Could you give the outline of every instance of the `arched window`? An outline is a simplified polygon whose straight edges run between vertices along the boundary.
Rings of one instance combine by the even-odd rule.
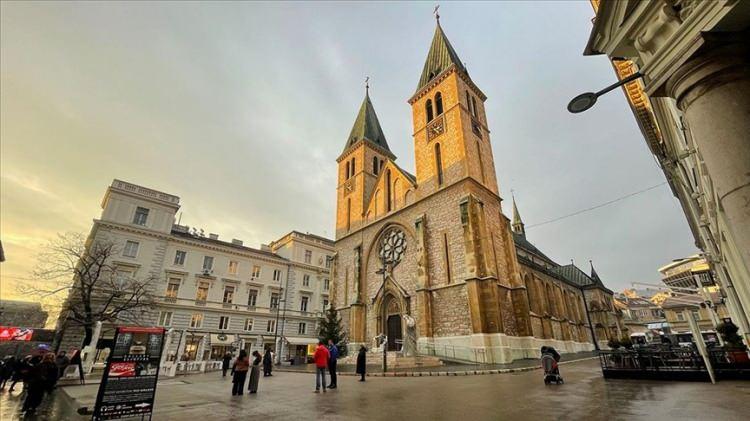
[[[346,213],[347,211],[346,220],[346,227],[347,231],[349,231],[351,227],[351,198],[347,198],[347,206]]]
[[[436,173],[438,181],[438,185],[443,185],[443,172],[440,145],[439,143],[436,143],[434,149],[435,147],[435,157]]]
[[[442,95],[439,91],[435,96],[436,115],[440,116],[443,112],[443,108]]]
[[[471,99],[469,91],[466,91],[466,96],[467,108],[473,116]]]
[[[482,157],[481,146],[479,141],[477,141],[476,144],[477,156],[478,154],[479,167],[481,174],[481,179],[482,183],[486,183],[485,177],[485,173],[483,163]]]
[[[380,169],[382,170],[384,164],[384,160],[381,159],[379,165]]]
[[[386,212],[390,212],[392,209],[392,202],[391,171],[387,169],[386,176]]]
[[[355,174],[355,158],[352,158],[351,163],[351,176],[354,176]]]
[[[472,103],[473,115],[474,117],[478,118],[478,113],[475,97],[472,96],[471,99]]]
[[[378,163],[378,159],[377,157],[373,157],[373,172],[376,176],[378,173],[379,167]]]
[[[433,119],[433,115],[432,100],[428,99],[425,104],[426,110],[427,121],[428,123]]]
[[[351,162],[347,161],[346,166],[346,179],[348,180],[350,177],[351,172],[350,167],[350,163]]]

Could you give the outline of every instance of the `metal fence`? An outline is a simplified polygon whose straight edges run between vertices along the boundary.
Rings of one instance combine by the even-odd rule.
[[[485,349],[459,346],[448,344],[442,344],[420,343],[417,348],[418,355],[432,356],[447,360],[465,363],[482,364],[490,364],[494,361],[489,361],[487,353]]]
[[[616,351],[603,351],[599,353],[600,361],[604,377],[613,378],[643,378],[664,379],[709,380],[708,370],[701,355],[696,350],[681,348],[669,350],[638,350]],[[750,363],[746,353],[730,351],[722,350],[710,350],[708,356],[717,378],[750,378]]]

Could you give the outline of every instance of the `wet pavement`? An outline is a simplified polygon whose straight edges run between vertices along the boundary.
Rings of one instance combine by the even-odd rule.
[[[536,368],[540,367],[540,359],[521,359],[505,364],[471,364],[444,362],[442,366],[422,367],[407,367],[397,368],[389,367],[387,372],[396,373],[421,372],[439,372],[443,373],[460,372],[486,371]],[[579,360],[591,359],[599,355],[595,352],[582,352],[576,353],[563,354],[561,362],[566,363]],[[285,365],[278,368],[279,371],[311,373],[315,373],[315,368],[314,364],[307,364],[303,365]],[[367,373],[382,373],[382,358],[377,359],[377,364],[373,364],[372,357],[368,355]],[[352,364],[340,364],[336,367],[338,372],[354,374],[356,370],[356,365]]]
[[[586,360],[563,365],[561,369],[566,384],[557,386],[544,386],[540,370],[505,374],[472,376],[383,378],[371,377],[362,384],[353,376],[340,376],[338,389],[322,394],[314,394],[314,375],[302,373],[277,372],[272,378],[261,378],[259,394],[231,397],[231,382],[215,373],[166,379],[158,385],[155,420],[214,419],[230,420],[251,418],[347,420],[356,419],[388,420],[401,419],[416,420],[439,419],[494,420],[502,419],[627,420],[646,418],[660,420],[746,420],[750,410],[750,382],[723,381],[713,385],[708,383],[625,380],[604,380],[597,360]],[[65,391],[83,405],[93,405],[97,386],[68,386]],[[72,420],[85,419],[70,412],[48,412],[56,418],[35,418]],[[14,412],[6,410],[6,392],[1,395],[3,420]],[[65,406],[56,399],[51,410]]]

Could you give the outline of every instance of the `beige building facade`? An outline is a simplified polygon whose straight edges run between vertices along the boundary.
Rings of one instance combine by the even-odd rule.
[[[646,1],[612,0],[592,0],[596,15],[585,55],[606,54],[611,60],[617,75],[621,80],[639,71],[644,78],[625,84],[623,89],[646,141],[665,174],[674,194],[680,201],[696,242],[716,274],[724,293],[728,312],[748,340],[750,336],[750,191],[750,58],[749,42],[750,8],[747,1],[725,0],[706,1],[690,0]]]
[[[118,276],[140,280],[147,279],[156,305],[139,312],[137,317],[104,323],[98,343],[99,350],[111,348],[115,325],[161,326],[171,331],[167,338],[165,355],[168,364],[180,365],[179,369],[202,370],[217,363],[226,352],[236,353],[241,348],[249,352],[269,348],[276,349],[281,360],[306,352],[307,345],[317,342],[318,321],[329,302],[330,270],[333,253],[333,241],[314,235],[293,231],[268,245],[252,249],[236,238],[226,242],[214,234],[205,235],[201,230],[174,223],[180,206],[180,197],[119,180],[114,180],[107,190],[103,200],[101,218],[95,219],[86,246],[91,247],[95,242],[106,241],[116,245],[117,254],[111,257]],[[64,330],[60,349],[80,348],[83,340],[82,328],[67,320],[67,314],[61,312],[57,328]]]
[[[559,275],[536,274],[522,268],[509,219],[503,214],[484,104],[486,96],[473,81],[438,23],[417,88],[411,99],[416,173],[412,174],[397,165],[380,126],[368,91],[338,161],[337,210],[333,302],[348,329],[350,346],[374,346],[377,337],[385,334],[389,351],[415,348],[417,353],[492,363],[498,363],[538,356],[540,345],[552,345],[562,352],[573,352],[593,349],[588,320],[582,308],[584,289]],[[594,287],[589,294],[599,294]]]

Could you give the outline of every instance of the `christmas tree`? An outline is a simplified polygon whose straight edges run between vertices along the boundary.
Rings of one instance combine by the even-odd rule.
[[[337,311],[332,306],[325,312],[325,318],[320,320],[320,326],[318,334],[319,339],[323,340],[327,344],[328,340],[332,340],[334,344],[338,347],[340,357],[345,356],[347,351],[346,346],[347,342],[346,333],[341,324],[341,319],[339,316]]]

